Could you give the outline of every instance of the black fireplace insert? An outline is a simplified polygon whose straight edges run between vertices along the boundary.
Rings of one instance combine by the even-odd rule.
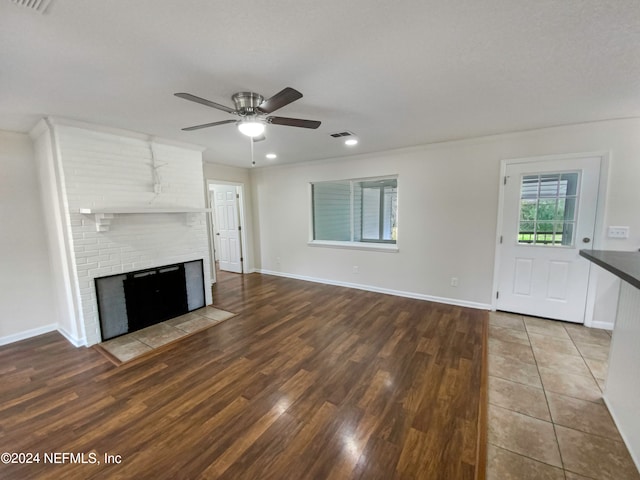
[[[189,262],[152,268],[129,273],[97,278],[95,280],[102,340],[106,340],[142,329],[160,322],[176,317],[205,306],[203,259]]]

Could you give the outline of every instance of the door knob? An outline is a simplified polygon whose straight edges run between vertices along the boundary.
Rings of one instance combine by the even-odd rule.
[[[219,232],[215,234],[218,236],[221,234]]]
[[[588,237],[585,237],[582,239],[583,243],[588,243],[592,240]]]

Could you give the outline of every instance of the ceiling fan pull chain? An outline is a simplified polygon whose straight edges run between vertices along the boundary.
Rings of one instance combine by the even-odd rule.
[[[254,152],[254,143],[253,138],[249,137],[249,141],[251,148],[251,159],[252,167],[255,167]]]

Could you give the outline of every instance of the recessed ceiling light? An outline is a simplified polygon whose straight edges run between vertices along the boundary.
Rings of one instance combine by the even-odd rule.
[[[269,159],[273,159],[277,158],[277,155],[273,153],[268,153],[267,155],[266,153],[266,158]]]
[[[349,146],[353,146],[357,144],[358,144],[358,140],[354,138],[350,138],[350,139],[345,140],[345,145]]]

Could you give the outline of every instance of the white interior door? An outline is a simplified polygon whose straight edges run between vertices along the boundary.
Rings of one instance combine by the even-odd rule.
[[[503,197],[503,210],[498,287],[496,307],[500,310],[584,324],[590,262],[579,256],[579,248],[591,248],[594,232],[599,182],[600,158],[591,157],[509,164],[506,169]]]
[[[218,252],[219,269],[242,274],[241,252],[240,233],[238,221],[239,217],[236,186],[216,185],[214,188],[215,199],[216,235],[218,238]]]

